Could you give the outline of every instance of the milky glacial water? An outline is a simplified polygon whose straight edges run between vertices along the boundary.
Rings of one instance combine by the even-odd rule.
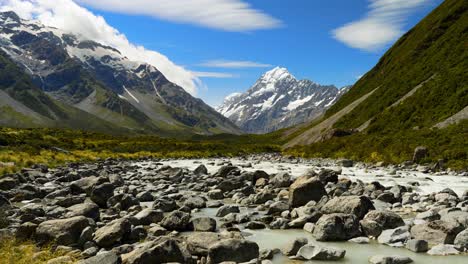
[[[407,185],[417,182],[420,186],[414,187],[416,191],[423,194],[427,194],[440,191],[446,188],[450,188],[455,191],[458,195],[462,195],[465,190],[468,190],[468,177],[463,177],[455,175],[436,175],[424,173],[416,171],[408,171],[404,170],[398,171],[396,175],[390,175],[390,171],[384,168],[372,169],[353,167],[351,168],[342,168],[342,177],[348,178],[352,180],[361,180],[366,183],[378,181],[385,186],[392,186],[396,184]],[[263,170],[269,174],[281,172],[287,172],[294,177],[298,177],[302,175],[310,169],[319,170],[322,168],[337,168],[332,165],[329,167],[327,162],[319,163],[321,162],[301,163],[291,163],[279,162],[261,161],[259,162],[252,162],[252,167],[242,167],[243,170],[248,171]],[[235,159],[186,159],[165,161],[160,163],[174,167],[179,167],[193,170],[201,164],[205,165],[210,173],[214,173],[220,168],[222,163],[228,161],[237,166],[242,166],[250,162],[233,158]],[[152,163],[139,163],[143,166],[148,166]]]

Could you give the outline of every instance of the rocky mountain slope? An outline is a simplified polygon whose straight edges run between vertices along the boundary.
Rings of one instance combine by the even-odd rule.
[[[284,147],[305,146],[302,150],[312,155],[328,153],[329,150],[342,155],[366,156],[397,161],[408,156],[418,144],[423,144],[439,150],[436,156],[445,159],[468,157],[466,141],[468,134],[467,108],[468,104],[468,53],[465,42],[468,38],[468,1],[447,0],[406,34],[386,53],[375,67],[358,81],[338,102],[327,111],[324,117],[309,124],[297,127],[286,132],[284,136],[289,141]],[[363,150],[374,153],[368,156]],[[324,144],[313,144],[320,142]]]
[[[32,84],[37,87],[36,92],[48,100],[52,100],[60,104],[69,111],[78,111],[85,112],[104,123],[109,123],[123,131],[154,133],[165,135],[185,133],[211,134],[216,133],[240,133],[235,125],[199,99],[193,97],[180,87],[167,80],[161,72],[153,66],[143,63],[131,61],[115,49],[54,28],[46,27],[35,21],[22,20],[13,12],[0,13],[0,46],[4,60],[12,60],[20,70],[28,75]],[[4,98],[0,102],[3,108],[8,107],[11,116],[20,115],[27,117],[19,119],[12,118],[7,122],[2,118],[3,125],[22,126],[55,126],[64,122],[60,116],[49,116],[45,115],[26,102],[28,98]],[[86,123],[77,124],[71,119],[67,119],[72,123],[65,126],[69,127],[87,129],[89,128]],[[2,90],[11,96],[12,92],[4,83]],[[9,76],[13,79],[19,76]]]
[[[308,121],[319,116],[327,109],[335,103],[350,87],[339,89],[334,86],[323,86],[308,80],[298,80],[284,68],[277,67],[263,75],[248,91],[243,94],[237,93],[227,97],[221,106],[217,108],[219,112],[227,117],[246,132],[251,133],[266,133]]]

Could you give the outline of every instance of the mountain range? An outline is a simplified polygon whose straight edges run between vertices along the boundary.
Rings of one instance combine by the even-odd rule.
[[[339,100],[339,98],[349,90],[352,86],[347,86],[340,89],[332,85],[321,85],[309,80],[298,80],[285,68],[277,67],[262,75],[250,89],[244,93],[236,93],[228,96],[220,106],[216,108],[220,113],[227,117],[237,125],[245,132],[250,133],[266,133],[303,123],[318,117]]]
[[[166,136],[188,134],[206,134],[228,133],[237,134],[241,133],[237,126],[199,99],[193,97],[181,87],[171,82],[154,66],[144,63],[129,60],[119,50],[55,28],[45,26],[33,20],[23,20],[15,12],[2,12],[0,16],[0,65],[1,69],[0,92],[0,125],[19,127],[57,127],[93,130],[110,133],[150,133]]]

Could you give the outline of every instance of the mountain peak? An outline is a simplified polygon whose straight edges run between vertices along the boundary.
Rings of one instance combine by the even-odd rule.
[[[276,82],[286,78],[290,76],[294,78],[288,70],[287,68],[281,67],[275,67],[275,68],[265,73],[261,78],[262,81],[270,83],[272,82]]]
[[[18,22],[20,21],[20,17],[14,12],[12,11],[6,11],[4,12],[0,12],[0,19],[4,20],[9,19],[7,18],[14,20],[12,21]]]

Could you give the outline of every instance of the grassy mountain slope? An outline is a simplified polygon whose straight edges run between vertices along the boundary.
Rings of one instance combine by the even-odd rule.
[[[413,148],[421,144],[430,146],[433,150],[432,157],[454,160],[467,159],[468,146],[466,142],[468,135],[467,121],[462,121],[455,125],[442,129],[432,128],[437,124],[462,111],[468,104],[468,1],[447,0],[406,34],[386,53],[375,67],[369,72],[320,119],[309,125],[304,125],[286,132],[284,138],[291,142],[285,146],[294,147],[289,152],[309,156],[321,155],[332,156],[353,156],[366,159],[400,161],[410,158]],[[360,133],[344,137],[336,137],[320,142],[308,133],[350,105],[372,92],[372,94],[340,118],[324,131],[314,132],[322,134],[321,138],[331,131],[355,132],[359,128]]]
[[[46,94],[41,89],[34,85],[30,77],[12,61],[8,57],[3,51],[0,51],[0,89],[3,93],[2,100],[0,100],[0,115],[1,125],[6,126],[13,124],[17,127],[39,127],[43,126],[48,127],[71,128],[77,129],[86,127],[90,130],[112,133],[125,133],[126,129],[118,127],[78,109],[57,101]]]

